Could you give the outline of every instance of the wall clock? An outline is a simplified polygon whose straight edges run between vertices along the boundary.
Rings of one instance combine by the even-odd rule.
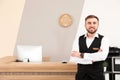
[[[59,18],[59,24],[63,27],[67,27],[71,26],[73,22],[72,17],[70,14],[62,14]]]

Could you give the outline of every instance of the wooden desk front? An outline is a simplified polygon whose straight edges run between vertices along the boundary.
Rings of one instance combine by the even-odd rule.
[[[5,63],[0,63],[0,80],[75,80],[75,74],[77,69],[77,65],[72,63],[62,64],[64,63],[58,62],[50,62],[34,63],[30,63],[14,62],[7,62]]]

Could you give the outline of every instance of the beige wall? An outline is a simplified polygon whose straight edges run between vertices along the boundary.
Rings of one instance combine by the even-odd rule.
[[[16,54],[16,45],[22,44],[37,45],[42,45],[43,47],[43,56],[50,56],[53,62],[54,61],[58,61],[69,60],[69,57],[74,39],[78,26],[84,0],[41,0],[1,0],[0,3],[0,28],[1,26],[0,33],[1,40],[0,43],[0,57],[7,56],[11,55]],[[58,23],[58,19],[62,13],[63,15],[64,13],[68,13],[72,16],[73,20],[73,24],[70,27],[66,28],[61,27]]]
[[[0,0],[0,57],[11,55],[13,55],[13,53],[16,41],[17,34],[19,27],[20,22],[22,13],[24,6],[25,0]]]

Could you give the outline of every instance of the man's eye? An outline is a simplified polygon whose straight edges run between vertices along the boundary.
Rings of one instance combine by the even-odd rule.
[[[91,24],[91,22],[88,22],[88,24]]]
[[[96,24],[96,22],[93,22],[93,24]]]

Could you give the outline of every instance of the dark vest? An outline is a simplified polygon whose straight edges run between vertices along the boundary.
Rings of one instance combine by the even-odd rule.
[[[102,34],[101,36],[99,33],[97,38],[96,36],[89,48],[88,49],[86,43],[86,39],[85,35],[80,36],[79,39],[79,52],[84,53],[91,53],[91,54],[99,51],[97,50],[100,49],[101,43],[101,41],[103,37]],[[95,62],[93,63],[97,65],[98,64],[103,64],[101,62],[103,61],[97,61],[99,62]]]

